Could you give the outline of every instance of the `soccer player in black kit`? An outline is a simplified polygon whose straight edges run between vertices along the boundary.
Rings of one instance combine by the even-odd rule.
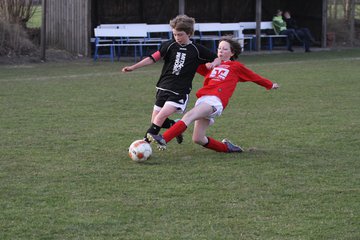
[[[152,114],[151,125],[145,134],[144,140],[149,141],[147,138],[147,132],[155,135],[159,134],[161,128],[170,128],[176,121],[167,118],[175,112],[184,113],[189,99],[189,94],[192,89],[192,81],[199,65],[211,62],[208,66],[212,68],[220,64],[220,61],[215,54],[205,47],[199,44],[193,43],[190,39],[194,32],[194,26],[195,22],[194,18],[189,17],[185,15],[180,15],[169,21],[171,26],[174,38],[162,44],[159,50],[137,63],[131,66],[127,66],[122,69],[122,72],[129,72],[148,65],[153,64],[162,58],[164,63],[160,77],[156,85],[157,92],[156,95],[156,100]],[[182,135],[177,137],[178,144],[182,142]]]

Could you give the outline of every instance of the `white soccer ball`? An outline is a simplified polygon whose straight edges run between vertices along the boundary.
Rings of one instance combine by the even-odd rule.
[[[130,145],[129,150],[129,155],[132,160],[136,162],[143,162],[150,158],[150,157],[152,153],[152,149],[149,143],[143,140],[136,140]]]

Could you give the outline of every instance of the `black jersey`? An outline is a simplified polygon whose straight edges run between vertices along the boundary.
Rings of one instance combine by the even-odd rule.
[[[215,53],[211,52],[210,50],[203,46],[192,42],[186,45],[182,45],[178,44],[175,40],[171,40],[162,44],[159,51],[161,56],[164,60],[164,63],[161,74],[156,86],[160,89],[167,90],[180,94],[187,94],[191,92],[192,86],[192,81],[199,65],[209,62],[211,62],[217,57]]]

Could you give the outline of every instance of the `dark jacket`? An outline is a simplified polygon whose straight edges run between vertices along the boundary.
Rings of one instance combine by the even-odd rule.
[[[297,26],[296,20],[295,20],[292,18],[283,18],[283,19],[286,23],[287,28],[290,29],[298,29],[298,24]]]

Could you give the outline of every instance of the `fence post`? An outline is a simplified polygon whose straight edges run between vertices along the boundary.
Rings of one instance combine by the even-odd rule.
[[[350,46],[352,47],[354,46],[355,34],[355,4],[355,0],[350,0],[350,14],[349,18],[350,32],[350,37],[349,35],[350,41]]]
[[[185,0],[179,0],[178,4],[179,2],[179,14],[181,15],[185,14]]]
[[[262,0],[256,0],[256,51],[260,51],[261,49],[261,20],[262,10],[261,12],[262,4]]]
[[[328,0],[323,0],[322,7],[322,36],[321,47],[323,48],[328,47],[327,44],[327,30],[328,18],[327,20],[328,14],[327,16],[328,8]]]
[[[40,46],[41,54],[40,58],[42,61],[46,61],[46,11],[46,0],[42,0],[42,15],[41,32],[41,41]]]

